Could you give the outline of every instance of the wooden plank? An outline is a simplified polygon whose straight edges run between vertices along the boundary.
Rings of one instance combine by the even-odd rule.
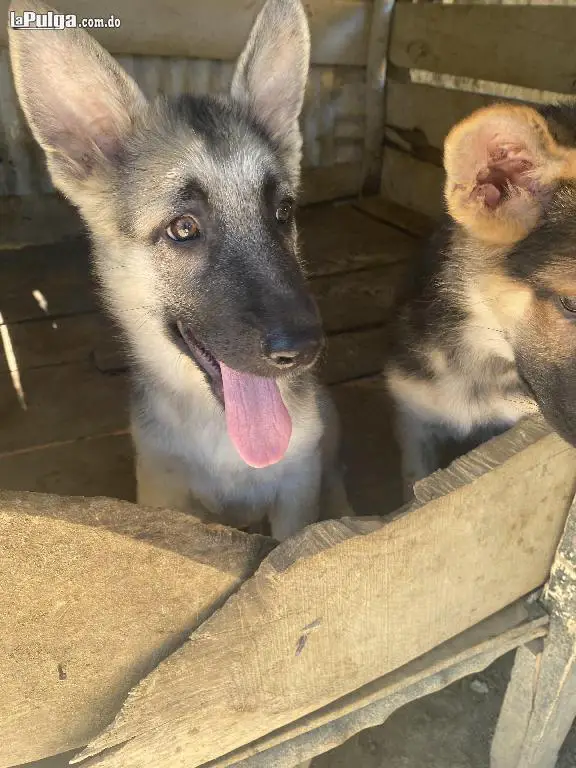
[[[88,365],[92,362],[101,373],[121,372],[127,369],[126,358],[116,337],[117,333],[102,314],[93,313],[59,319],[54,329],[52,320],[19,323],[7,326],[19,372],[41,369],[51,366],[81,363]],[[401,264],[390,267],[369,270],[337,277],[322,278],[315,282],[315,293],[324,318],[327,333],[340,335],[363,330],[380,330],[366,327],[384,325],[389,321],[400,281],[406,272],[406,265]],[[8,402],[13,402],[13,385],[6,373],[10,370],[4,351],[0,355],[0,390]],[[3,390],[2,381],[8,386]]]
[[[395,711],[406,704],[440,690],[465,676],[480,672],[518,644],[545,635],[548,618],[542,610],[519,601],[398,670],[377,680],[348,696],[244,748],[211,763],[209,768],[227,768],[233,766],[240,768],[292,768],[297,760],[318,755],[335,748],[360,731],[381,724]]]
[[[136,501],[133,449],[130,437],[127,432],[123,434],[106,435],[51,444],[0,457],[0,488],[7,490],[57,494],[65,496],[104,496],[132,501]]]
[[[360,163],[337,163],[328,166],[304,168],[302,172],[302,189],[300,197],[300,204],[305,205],[344,198],[354,197],[359,194],[362,183],[362,168]]]
[[[493,743],[491,756],[493,768],[555,768],[564,741],[576,717],[576,499],[574,499],[551,571],[543,602],[550,614],[550,629],[543,647],[524,649],[515,665]],[[522,691],[531,694],[520,699]]]
[[[312,282],[313,291],[322,315],[326,333],[348,331],[370,325],[383,325],[390,320],[399,286],[405,278],[409,265],[404,263],[349,274],[317,279]]]
[[[373,0],[367,59],[366,84],[366,120],[364,150],[363,189],[364,194],[377,194],[380,187],[380,175],[384,121],[384,88],[386,80],[387,57],[394,0]]]
[[[22,371],[49,366],[79,362],[89,362],[97,348],[104,344],[113,345],[120,352],[121,346],[117,341],[119,332],[103,314],[98,312],[90,312],[77,315],[73,315],[55,319],[46,319],[7,324],[5,328],[10,338],[12,348],[18,370]],[[13,361],[8,362],[4,347],[0,353],[0,376],[15,367]]]
[[[432,219],[438,219],[444,210],[443,197],[444,171],[439,167],[420,160],[406,152],[402,152],[387,145],[384,151],[381,192],[382,196],[399,205],[425,215]]]
[[[412,68],[570,94],[575,92],[576,52],[573,43],[576,33],[576,8],[547,5],[522,7],[521,12],[516,7],[497,5],[486,6],[478,5],[465,6],[457,5],[399,3],[395,11],[390,47],[390,59],[397,67]],[[534,66],[535,51],[539,66]]]
[[[331,386],[330,392],[338,411],[341,425],[341,458],[349,500],[357,516],[368,516],[374,514],[384,516],[394,513],[403,503],[399,450],[394,435],[394,407],[382,377],[377,375],[373,377],[360,379]]]
[[[90,275],[89,246],[85,240],[79,239],[47,245],[26,247],[21,249],[0,252],[0,311],[4,323],[12,323],[24,320],[75,314],[94,310],[96,303],[94,287]]]
[[[346,332],[329,337],[328,342],[328,348],[326,360],[320,369],[321,378],[325,383],[333,385],[362,377],[374,375],[381,372],[385,361],[386,350],[390,337],[388,326],[371,329]]]
[[[127,426],[114,434],[55,441],[39,446],[29,446],[0,457],[0,488],[65,495],[106,496],[135,501],[135,486],[132,445]],[[380,377],[332,386],[331,392],[340,415],[342,430],[342,458],[350,501],[357,515],[368,515],[376,511],[382,515],[392,513],[402,502],[398,450],[393,439],[393,418],[391,401]]]
[[[161,665],[133,691],[115,721],[80,756],[90,768],[195,767],[233,751],[324,706],[415,659],[538,587],[546,579],[573,494],[576,474],[576,451],[538,422],[530,420],[476,451],[474,466],[465,465],[446,493],[421,506],[418,502],[388,523],[372,518],[329,521],[310,527],[272,552],[252,579],[193,635],[189,642]]]
[[[146,509],[111,499],[79,499],[1,491],[0,496],[0,539],[2,543],[0,609],[4,618],[2,632],[0,720],[4,737],[0,740],[0,764],[2,768],[44,757],[84,744],[113,717],[129,688],[177,646],[249,576],[273,544],[262,537],[248,535],[218,526],[204,526],[191,516],[165,510]]]
[[[319,372],[322,380],[328,384],[336,384],[375,374],[382,371],[390,335],[388,325],[374,328],[362,329],[338,333],[328,337],[327,349],[324,360],[319,364]],[[98,371],[105,374],[120,373],[126,371],[125,359],[116,346],[105,344],[94,351],[94,365]]]
[[[421,238],[428,237],[435,227],[435,222],[427,216],[397,204],[388,199],[381,196],[371,196],[363,198],[354,204],[355,208],[384,223],[389,224],[401,230],[414,237]]]
[[[454,125],[477,109],[502,100],[476,93],[472,93],[417,84],[395,82],[392,80],[387,83],[386,122],[388,130],[396,134],[404,145],[414,153],[436,150],[438,162],[442,161],[444,139]]]
[[[89,243],[82,238],[50,245],[38,245],[15,250],[7,250],[0,254],[0,311],[5,322],[10,323],[45,317],[55,317],[93,310],[96,305],[96,295],[90,272]],[[371,220],[347,204],[324,204],[301,209],[298,218],[308,273],[311,277],[351,271],[398,261],[414,256],[414,243],[408,237],[383,223]],[[46,301],[46,308],[42,310],[37,297],[39,291]]]
[[[308,276],[314,277],[353,271],[400,261],[414,257],[416,248],[412,239],[396,229],[360,213],[351,204],[335,204],[310,207],[299,210],[298,219]]]
[[[256,15],[263,4],[262,0],[214,0],[209,5],[201,0],[165,0],[161,5],[151,4],[143,0],[125,0],[120,4],[111,0],[102,0],[95,6],[92,0],[58,0],[58,10],[63,13],[75,13],[81,18],[99,18],[108,20],[111,15],[121,20],[120,27],[87,30],[110,52],[120,54],[141,54],[157,56],[187,56],[195,58],[230,61],[236,59],[243,48]],[[312,41],[312,63],[325,65],[338,64],[365,66],[367,53],[371,4],[368,0],[340,0],[337,4],[327,0],[308,0],[306,6],[310,21]],[[0,16],[7,19],[9,0],[0,0]],[[0,34],[0,45],[7,46],[7,31],[3,25]]]
[[[491,747],[490,758],[492,768],[517,768],[522,749],[526,736],[534,701],[539,667],[542,661],[543,639],[538,639],[522,646],[516,651],[514,664]]]
[[[60,241],[66,238],[75,238],[82,234],[84,228],[81,220],[73,207],[56,194],[35,194],[22,196],[11,195],[7,196],[0,196],[0,219],[2,223],[0,230],[0,259],[4,258],[1,250],[19,247]]]
[[[0,376],[0,421],[2,425],[0,432],[0,455],[37,446],[114,432],[126,429],[128,425],[127,392],[127,377],[101,374],[89,361],[22,371],[21,378],[27,410],[21,407],[10,377],[6,374]]]

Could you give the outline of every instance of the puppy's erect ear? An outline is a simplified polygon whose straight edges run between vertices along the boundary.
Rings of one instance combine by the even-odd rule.
[[[103,48],[81,29],[39,30],[21,28],[9,30],[10,54],[16,89],[21,105],[34,136],[47,154],[49,168],[57,186],[66,186],[68,180],[79,180],[90,175],[96,167],[113,159],[130,129],[134,113],[146,103],[143,96],[135,83]],[[20,16],[25,11],[46,12],[50,9],[35,0],[16,0],[9,8]]]
[[[527,106],[497,104],[477,111],[454,127],[445,140],[444,159],[446,174],[445,198],[450,215],[476,237],[493,244],[510,245],[525,237],[536,225],[546,203],[560,179],[576,178],[576,151],[559,145],[552,136],[545,119],[535,110]]]
[[[285,150],[298,155],[295,159],[299,164],[301,143],[298,120],[302,107],[309,67],[310,51],[310,42],[307,18],[300,0],[267,0],[254,23],[248,42],[238,62],[233,79],[231,91],[233,97],[250,103],[256,116],[274,140]]]

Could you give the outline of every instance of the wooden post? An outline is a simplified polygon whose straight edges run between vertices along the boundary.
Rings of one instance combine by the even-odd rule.
[[[491,756],[491,768],[554,768],[562,745],[576,716],[576,497],[570,511],[551,571],[550,578],[542,600],[550,615],[550,630],[544,644],[539,639],[519,649],[493,741]]]
[[[385,118],[384,109],[384,91],[386,79],[387,59],[392,14],[395,0],[375,0],[373,4],[372,18],[370,30],[367,61],[366,90],[366,127],[363,170],[363,195],[373,195],[379,193]]]

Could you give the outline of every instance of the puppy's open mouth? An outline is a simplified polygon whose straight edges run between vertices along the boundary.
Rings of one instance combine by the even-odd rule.
[[[224,407],[228,434],[240,456],[250,467],[261,468],[274,464],[281,460],[287,451],[291,436],[292,428],[291,418],[285,405],[275,379],[262,377],[232,369],[213,355],[194,335],[189,325],[179,321],[170,328],[177,344],[203,373],[214,395]]]
[[[221,368],[219,363],[216,359],[193,335],[189,326],[178,321],[173,326],[173,332],[179,339],[179,347],[195,362],[197,366],[204,374],[207,382],[217,400],[224,406],[224,397]]]

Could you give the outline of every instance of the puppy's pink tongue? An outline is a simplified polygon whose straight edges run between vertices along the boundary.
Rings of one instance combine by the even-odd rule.
[[[275,380],[238,372],[220,363],[222,377],[227,427],[229,435],[239,454],[248,465],[257,468],[262,468],[276,463],[282,459],[288,448],[292,430],[291,418],[284,404]]]

